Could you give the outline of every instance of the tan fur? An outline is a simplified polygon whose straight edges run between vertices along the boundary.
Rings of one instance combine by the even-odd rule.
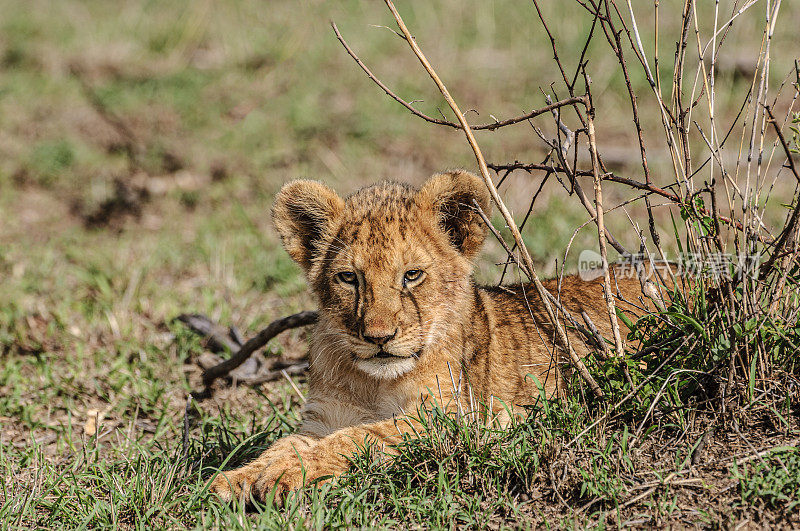
[[[475,403],[491,404],[497,414],[506,406],[530,404],[540,396],[536,381],[541,382],[548,397],[562,392],[567,365],[562,350],[553,348],[553,332],[537,294],[529,284],[496,288],[474,286],[471,261],[480,249],[488,230],[472,206],[475,200],[487,214],[490,210],[490,199],[483,181],[468,172],[456,171],[434,175],[418,190],[406,185],[387,182],[364,188],[344,200],[322,183],[296,180],[285,185],[276,199],[272,217],[289,255],[302,266],[319,305],[320,319],[311,337],[308,399],[299,433],[281,439],[248,466],[219,474],[210,488],[224,499],[256,497],[260,499],[344,472],[354,451],[367,442],[379,442],[389,449],[400,440],[403,433],[414,434],[419,428],[405,413],[414,413],[421,402],[434,400],[449,408],[470,409]],[[565,307],[576,316],[585,310],[606,338],[612,336],[599,278],[588,283],[575,276],[563,279],[559,295]],[[635,301],[640,297],[638,280],[618,278],[616,284],[624,300]],[[571,342],[581,357],[589,352],[580,335],[570,333]],[[544,282],[551,294],[559,293],[556,280]],[[423,271],[418,279],[403,281],[408,272]]]

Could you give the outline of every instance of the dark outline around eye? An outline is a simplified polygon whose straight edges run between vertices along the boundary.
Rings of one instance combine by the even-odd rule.
[[[335,274],[338,281],[344,284],[351,285],[356,285],[358,282],[357,277],[355,273],[351,271],[345,271]]]
[[[424,276],[424,271],[420,269],[412,269],[405,272],[403,279],[403,285],[406,286],[410,283],[414,283],[420,280]],[[411,274],[411,277],[408,276]]]

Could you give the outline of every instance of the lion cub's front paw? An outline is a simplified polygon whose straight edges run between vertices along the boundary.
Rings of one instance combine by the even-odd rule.
[[[245,503],[249,502],[253,494],[253,486],[261,475],[263,468],[249,465],[238,469],[219,473],[212,483],[209,490],[227,502],[235,500],[239,500]]]
[[[258,471],[250,467],[242,467],[240,469],[219,473],[210,485],[210,492],[212,492],[225,501],[230,502],[235,499],[250,500],[252,486],[258,478]]]
[[[274,496],[274,501],[279,503],[287,492],[303,487],[303,471],[295,455],[286,457],[274,459],[267,463],[256,462],[241,468],[232,471],[220,472],[210,485],[210,490],[224,500],[229,502],[235,499],[248,503],[252,500],[265,502]]]

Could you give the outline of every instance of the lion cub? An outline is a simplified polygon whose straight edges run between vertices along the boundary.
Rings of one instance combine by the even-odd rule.
[[[280,439],[253,462],[241,468],[217,475],[210,488],[224,499],[265,499],[272,493],[295,489],[316,479],[341,474],[349,467],[349,456],[367,441],[377,441],[389,447],[418,430],[405,413],[414,413],[421,401],[434,399],[446,407],[492,404],[499,413],[505,404],[528,405],[539,396],[538,381],[550,397],[562,391],[565,365],[561,352],[553,347],[553,331],[535,290],[524,284],[502,288],[475,286],[472,260],[480,250],[488,229],[473,206],[475,200],[487,214],[490,210],[490,196],[481,178],[461,170],[433,175],[419,190],[401,183],[385,182],[364,188],[344,199],[320,182],[299,180],[287,183],[276,197],[272,218],[288,253],[302,268],[319,305],[319,321],[311,337],[308,401],[303,412],[303,422],[297,433]],[[601,280],[585,282],[576,277],[563,278],[560,297],[565,307],[576,315],[585,310],[603,334],[609,334],[608,318],[601,293]],[[629,302],[639,297],[639,282],[634,279],[618,279],[617,287]],[[571,333],[571,340],[581,356],[589,352],[581,337]],[[556,281],[544,284],[555,295]]]

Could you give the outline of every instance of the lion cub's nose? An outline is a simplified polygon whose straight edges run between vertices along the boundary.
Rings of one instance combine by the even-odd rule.
[[[375,335],[376,336],[364,334],[363,337],[365,341],[381,346],[385,345],[389,341],[393,339],[397,333],[397,329],[390,335],[379,335],[381,336]]]

